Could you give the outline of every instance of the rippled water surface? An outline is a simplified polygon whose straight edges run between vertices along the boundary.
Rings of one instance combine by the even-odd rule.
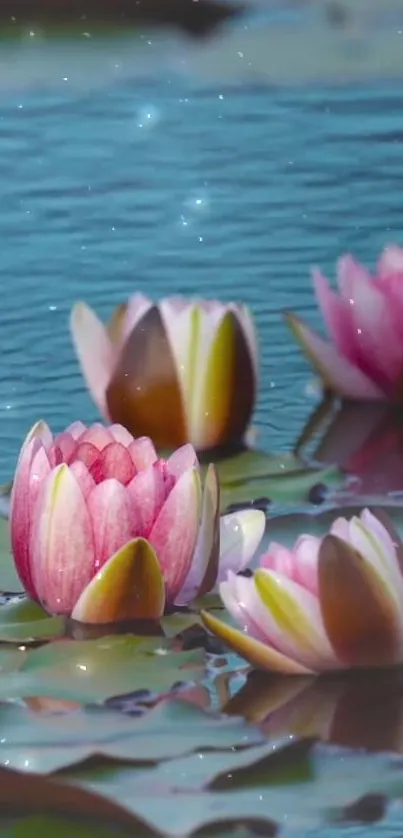
[[[182,71],[190,47],[176,54],[171,43],[166,61],[163,36],[144,35],[139,59],[141,72],[128,79],[103,84],[86,91],[65,83],[49,89],[21,87],[0,92],[0,214],[2,303],[0,313],[2,369],[0,380],[0,477],[5,480],[11,473],[22,433],[42,414],[57,427],[77,417],[95,419],[97,413],[86,393],[72,349],[67,325],[70,307],[77,298],[85,298],[104,316],[129,293],[141,289],[156,296],[171,292],[198,293],[242,298],[253,307],[260,329],[262,348],[262,392],[256,414],[263,444],[276,450],[291,445],[314,404],[311,373],[282,322],[281,309],[292,307],[319,324],[310,283],[309,266],[318,264],[331,273],[339,253],[349,250],[371,265],[385,242],[402,240],[401,172],[402,168],[403,97],[399,80],[340,86],[292,86],[279,90],[263,81],[253,70],[238,77],[223,71],[223,79]],[[113,48],[105,46],[105,62],[113,62]],[[254,35],[245,29],[250,53]],[[255,36],[261,50],[261,30],[256,26]],[[237,30],[237,43],[242,41],[242,28]]]

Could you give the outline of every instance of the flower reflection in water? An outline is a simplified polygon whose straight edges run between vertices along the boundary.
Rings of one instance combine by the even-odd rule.
[[[369,671],[350,673],[346,675],[325,675],[315,679],[307,677],[290,678],[252,671],[242,689],[223,706],[224,712],[233,715],[242,715],[250,722],[260,724],[267,735],[273,737],[291,734],[307,737],[317,737],[323,741],[351,748],[363,748],[374,751],[388,750],[403,754],[403,672],[401,668],[374,673]]]

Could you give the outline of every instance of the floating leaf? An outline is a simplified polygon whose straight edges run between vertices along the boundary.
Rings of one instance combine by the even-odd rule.
[[[129,767],[112,766],[103,768],[79,767],[63,775],[63,780],[96,791],[142,817],[152,826],[170,836],[186,836],[217,821],[217,814],[224,821],[259,819],[266,829],[274,828],[275,823],[283,824],[286,817],[287,830],[306,830],[336,822],[337,813],[344,814],[347,806],[352,812],[352,805],[366,796],[376,795],[391,799],[400,799],[403,786],[403,760],[386,755],[355,753],[346,749],[319,746],[296,740],[290,744],[287,736],[287,745],[270,743],[245,750],[228,753],[194,754],[162,763],[143,772]],[[399,826],[403,827],[403,810]]]
[[[82,762],[95,755],[111,759],[135,762],[153,762],[204,749],[232,749],[237,746],[251,746],[265,741],[260,731],[244,722],[241,718],[221,717],[201,710],[191,703],[177,700],[163,700],[145,714],[136,718],[100,707],[92,707],[64,714],[62,724],[60,714],[38,714],[18,705],[12,704],[0,706],[0,725],[1,737],[0,762],[5,766],[27,772],[49,773],[73,764]],[[141,777],[146,770],[143,765]]]
[[[133,834],[132,830],[117,828],[114,824],[107,827],[101,824],[81,823],[76,819],[60,818],[38,815],[18,821],[1,832],[2,838],[42,838],[47,835],[54,836],[58,838],[101,838],[132,838]],[[146,833],[136,833],[137,838],[146,838]]]
[[[22,592],[23,588],[22,584],[18,577],[12,556],[11,549],[8,520],[0,516],[0,591],[15,592]]]
[[[6,603],[0,607],[0,641],[17,642],[28,642],[39,640],[51,639],[63,635],[65,628],[65,620],[61,617],[50,617],[37,603],[25,598]]]
[[[221,484],[221,506],[223,510],[232,505],[246,505],[261,497],[267,498],[276,502],[298,502],[307,501],[310,492],[318,483],[326,488],[336,488],[343,483],[344,477],[341,471],[336,467],[331,466],[323,468],[300,468],[294,471],[246,480],[242,482],[230,484]]]
[[[175,682],[199,680],[204,674],[204,656],[202,650],[187,652],[172,652],[168,650],[166,641],[156,638],[146,640],[132,635],[104,637],[98,640],[77,641],[61,640],[28,652],[26,659],[19,672],[11,674],[3,684],[0,680],[0,698],[32,696],[43,696],[71,700],[83,703],[101,701],[115,695],[122,694],[145,688],[158,691],[168,691]]]

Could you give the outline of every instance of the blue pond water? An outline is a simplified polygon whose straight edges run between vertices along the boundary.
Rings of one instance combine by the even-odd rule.
[[[0,480],[10,477],[22,434],[41,415],[57,428],[77,417],[95,420],[97,413],[85,390],[71,346],[67,323],[69,310],[75,299],[85,298],[105,317],[116,303],[139,288],[157,296],[176,291],[243,299],[253,307],[260,331],[262,356],[262,388],[256,415],[261,444],[277,450],[291,445],[314,404],[310,372],[281,319],[281,309],[291,307],[319,325],[309,278],[310,265],[318,264],[331,273],[336,259],[343,251],[354,251],[358,257],[372,264],[384,243],[403,240],[401,185],[403,122],[403,97],[399,80],[326,87],[314,85],[277,90],[250,75],[236,81],[229,72],[211,79],[192,73],[178,73],[174,62],[157,61],[161,44],[149,42],[156,62],[148,59],[147,70],[121,82],[106,82],[88,91],[62,83],[53,89],[2,86],[0,94],[0,203],[1,273]]]

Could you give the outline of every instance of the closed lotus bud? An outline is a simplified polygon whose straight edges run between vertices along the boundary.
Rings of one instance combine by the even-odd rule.
[[[77,421],[55,437],[44,422],[38,422],[23,443],[15,474],[10,507],[10,530],[13,555],[17,571],[27,593],[50,613],[66,615],[82,623],[107,623],[139,619],[156,620],[175,605],[186,605],[195,597],[208,593],[229,570],[239,571],[250,561],[261,540],[265,527],[265,514],[253,508],[219,518],[219,488],[215,466],[209,466],[203,484],[195,451],[189,444],[179,448],[166,460],[159,459],[151,440],[145,437],[135,439],[122,425],[103,426],[98,424],[88,427]]]
[[[172,449],[189,441],[198,451],[242,444],[248,430],[256,395],[258,358],[256,334],[251,314],[245,306],[209,300],[195,300],[178,297],[165,298],[156,304],[141,294],[136,294],[125,304],[116,309],[108,325],[104,326],[93,311],[85,303],[76,303],[71,316],[72,336],[81,367],[90,391],[102,414],[109,420],[122,424],[135,436],[149,435],[158,449]]]

